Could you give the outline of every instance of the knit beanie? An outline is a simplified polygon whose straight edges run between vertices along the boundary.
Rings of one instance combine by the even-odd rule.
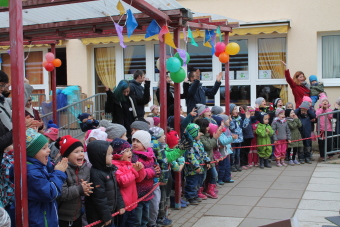
[[[139,130],[143,130],[147,132],[149,131],[149,128],[148,123],[147,123],[143,121],[135,121],[131,124],[130,128],[132,129],[133,128]]]
[[[160,118],[158,117],[153,117],[154,122],[154,126],[158,126],[160,123]]]
[[[200,104],[196,104],[197,112],[199,116],[206,112],[210,111],[210,107],[209,109],[206,105]]]
[[[106,128],[107,138],[109,139],[113,139],[122,137],[126,132],[126,128],[122,125],[113,123],[110,123]]]
[[[162,128],[158,127],[154,126],[156,127],[152,127],[149,129],[152,133],[153,137],[156,137],[154,138],[158,139],[162,136],[164,135],[164,130]]]
[[[67,135],[60,138],[58,138],[55,144],[55,146],[59,149],[62,156],[64,157],[68,157],[71,152],[78,147],[83,147],[83,144],[78,140],[69,135]]]
[[[145,149],[149,148],[150,146],[151,148],[151,136],[149,132],[143,130],[139,130],[135,132],[132,136],[132,140],[135,139],[139,140],[141,142]]]
[[[194,140],[199,134],[200,128],[197,124],[193,123],[190,123],[186,128],[186,130],[192,137]]]
[[[321,104],[324,100],[326,100],[328,101],[328,99],[327,95],[324,93],[320,93],[319,96],[320,98],[319,99]]]
[[[232,103],[229,104],[230,115],[236,106],[236,104]]]
[[[99,127],[103,127],[106,128],[110,125],[108,124],[113,124],[111,122],[105,119],[104,119],[100,121],[99,122]]]
[[[307,109],[308,110],[310,106],[310,103],[305,101],[304,102],[303,101],[299,107],[300,108]]]
[[[309,78],[310,83],[311,82],[316,81],[318,81],[317,77],[315,75],[311,75]]]
[[[152,105],[150,108],[151,113],[154,109],[155,108],[159,106],[156,105]]]
[[[260,106],[262,103],[264,99],[263,97],[259,97],[255,100],[255,104],[258,104]]]
[[[82,122],[82,121],[92,115],[88,113],[83,113],[78,115],[78,119]]]
[[[290,114],[293,109],[286,109],[285,112],[285,117],[290,117]]]
[[[213,115],[212,117],[216,122],[218,126],[221,126],[221,124],[223,120],[222,118],[216,115]]]
[[[116,159],[120,159],[125,149],[130,148],[131,148],[131,146],[128,142],[124,140],[119,138],[115,138],[111,143],[111,145],[113,149],[113,153],[114,157],[112,158]]]
[[[56,141],[57,137],[58,139],[58,135],[59,131],[58,128],[54,128],[52,127],[48,129],[44,134],[45,136],[49,138],[53,141]]]
[[[223,113],[223,109],[219,106],[213,106],[211,110],[212,114],[217,115]]]
[[[94,139],[99,140],[106,141],[108,137],[107,133],[104,131],[107,130],[103,127],[99,127],[101,128],[94,129],[91,131],[88,137],[85,141],[86,146],[89,142],[90,138],[96,138]]]
[[[340,106],[340,97],[339,97],[336,102],[336,104]]]
[[[27,156],[30,157],[34,157],[48,142],[47,138],[43,135],[30,128],[26,130],[26,148]]]
[[[146,117],[145,119],[148,123],[149,121],[149,127],[154,127],[154,122],[153,117]]]
[[[53,120],[49,120],[47,125],[47,129],[52,128],[58,128],[56,129],[60,128],[55,124],[54,124]]]
[[[259,118],[260,123],[264,124],[263,123],[264,116],[269,115],[265,112],[261,112]]]
[[[218,128],[218,125],[217,125],[210,123],[209,124],[209,128],[208,132],[210,133],[210,136],[213,136],[214,132],[215,134]]]
[[[5,227],[11,227],[11,220],[9,215],[5,209],[1,207],[0,208],[0,226]]]
[[[169,131],[166,135],[167,139],[166,141],[170,149],[173,149],[179,142],[179,137],[177,132],[173,130]]]
[[[255,112],[255,109],[253,107],[249,106],[248,107],[248,111],[251,112]]]
[[[308,96],[303,96],[303,97],[302,101],[305,102],[303,101],[312,102],[312,99]]]
[[[229,119],[228,115],[222,114],[220,114],[216,115],[223,119],[223,123],[224,122]]]
[[[276,108],[279,100],[281,100],[281,98],[276,98],[273,103],[273,107]]]
[[[282,112],[283,112],[285,111],[281,108],[276,108],[275,112],[275,116],[277,116]]]

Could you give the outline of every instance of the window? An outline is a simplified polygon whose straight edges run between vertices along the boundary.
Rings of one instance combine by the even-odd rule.
[[[328,36],[322,36],[322,72],[323,78],[340,78],[340,35],[332,35]]]
[[[96,91],[97,93],[101,92],[105,92],[105,86],[106,86],[112,89],[116,84],[116,66],[115,51],[115,47],[105,47],[101,48],[95,48],[94,51],[95,68],[96,82]]]
[[[230,86],[230,103],[233,103],[239,106],[240,105],[250,105],[250,85],[233,85],[235,86]],[[220,106],[224,106],[225,104],[225,87],[220,87]]]
[[[213,76],[212,71],[212,59],[211,48],[203,46],[203,42],[201,41],[202,42],[197,42],[198,46],[198,47],[192,45],[188,45],[187,50],[190,56],[190,61],[188,65],[188,72],[195,71],[193,70],[199,69],[202,73],[202,80],[212,80]]]
[[[288,103],[287,90],[287,85],[257,85],[256,88],[256,97],[262,97],[266,100],[267,104],[268,105],[273,102],[276,98],[281,98],[284,104],[284,106],[287,101]]]
[[[132,46],[127,46],[124,50],[124,76],[126,80],[132,80],[133,78],[133,73],[137,70],[141,70],[146,71],[146,54],[145,45],[130,45]]]

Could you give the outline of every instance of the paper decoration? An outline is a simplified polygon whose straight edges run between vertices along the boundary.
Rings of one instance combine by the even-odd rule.
[[[7,50],[7,52],[10,56],[10,50],[11,49]]]
[[[163,35],[169,33],[168,27],[164,25],[161,29],[159,34],[158,37],[161,42],[163,42]]]
[[[190,38],[191,42],[192,45],[198,47],[198,45],[194,39],[193,34],[192,36],[192,32],[190,28],[188,28],[188,37]]]
[[[126,23],[127,27],[127,34],[129,38],[130,38],[130,37],[133,33],[133,32],[136,28],[138,25],[138,24],[131,10],[129,8],[127,11],[127,19]]]
[[[212,49],[211,54],[214,55],[215,51],[215,47],[216,33],[214,33],[211,38],[210,43],[212,47]]]
[[[235,71],[229,71],[229,80],[234,80],[234,74],[235,76],[234,72]],[[222,73],[223,77],[222,75],[222,80],[225,80],[225,71],[223,71]]]
[[[119,0],[116,7],[119,11],[120,13],[120,15],[124,15],[125,14],[125,10],[123,5]]]
[[[148,27],[147,28],[146,34],[145,37],[146,38],[153,36],[160,33],[160,29],[161,30],[159,26],[156,21],[157,20],[152,20],[152,21]]]
[[[186,64],[187,59],[186,55],[187,57],[186,50],[180,49],[178,48],[176,49],[179,55],[183,61],[183,65],[184,67],[188,64]]]
[[[9,0],[0,0],[0,7],[9,7]]]
[[[248,71],[237,71],[236,74],[236,79],[239,80],[247,80],[249,79],[249,75]]]
[[[213,79],[213,73],[211,72],[202,72],[202,79],[200,80],[205,81],[212,81]]]
[[[205,43],[211,39],[214,33],[214,30],[208,31],[210,30],[205,30],[205,32],[204,43]]]
[[[220,26],[218,26],[217,30],[216,28],[216,33],[219,37],[220,42],[222,42],[222,34],[220,28]]]
[[[271,79],[271,70],[259,70],[259,79]]]
[[[122,33],[123,29],[123,27],[116,23],[114,23],[116,31],[117,31],[117,34],[119,38],[121,47],[124,48],[126,48],[126,45],[124,43],[124,38]]]
[[[203,45],[207,47],[212,48],[212,47],[209,41],[208,41],[203,44]]]
[[[173,40],[171,33],[166,33],[164,36],[164,40],[165,44],[166,44],[175,49],[177,49],[177,48]]]

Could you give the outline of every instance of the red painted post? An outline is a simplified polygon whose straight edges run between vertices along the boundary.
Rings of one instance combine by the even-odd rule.
[[[180,137],[180,100],[180,83],[174,83],[174,127]],[[175,172],[175,209],[181,209],[181,200],[180,202],[181,196],[181,172]],[[177,48],[181,47],[180,46],[180,29],[175,27],[174,32],[174,42]]]
[[[160,114],[161,112],[160,119],[160,126],[166,133],[167,127],[167,98],[166,79],[166,66],[165,62],[166,58],[166,45],[164,41],[164,39],[162,43],[162,41],[159,41],[159,45],[160,55],[159,53],[160,59],[160,76],[159,74],[160,80]]]
[[[52,99],[52,105],[53,119],[54,123],[59,125],[58,119],[57,116],[57,102],[56,85],[56,68],[54,68],[54,70],[50,72],[51,76],[51,81]],[[56,51],[55,44],[51,44],[51,51],[56,57]]]
[[[15,204],[16,222],[16,226],[20,227],[24,227],[28,226],[28,212],[27,189],[27,177],[26,154],[26,145],[25,141],[26,137],[25,114],[24,105],[25,107],[24,98],[24,61],[23,38],[22,9],[22,0],[10,0],[9,13],[10,37],[10,51],[11,49],[10,57],[11,69],[12,97],[14,105],[12,107],[12,118],[13,130],[13,143],[15,156],[14,161]]]
[[[230,100],[230,93],[229,76],[229,65],[230,67],[229,60],[226,64],[225,62],[225,112],[228,116],[230,112],[229,108]],[[229,32],[225,32],[225,44],[227,45],[229,42]]]

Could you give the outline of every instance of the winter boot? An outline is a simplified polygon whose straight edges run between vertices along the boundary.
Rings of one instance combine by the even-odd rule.
[[[241,172],[242,170],[241,166],[237,165],[236,168],[238,172]]]
[[[289,165],[294,166],[295,164],[293,160],[289,160]]]
[[[206,192],[206,195],[210,198],[217,199],[218,197],[214,191],[215,185],[216,184],[208,184],[208,188]]]
[[[284,158],[282,158],[281,161],[281,165],[285,167],[288,165],[284,162]]]
[[[272,168],[270,164],[268,159],[264,159],[264,167],[268,168]]]
[[[188,199],[188,201],[190,204],[191,205],[197,205],[200,203],[194,198],[190,198],[192,199]]]
[[[282,164],[281,164],[279,159],[277,159],[276,162],[276,166],[278,167],[282,167]]]
[[[260,168],[263,169],[264,169],[264,158],[260,158],[262,157],[258,158],[260,159]]]
[[[231,171],[233,172],[237,172],[236,166],[232,165],[234,166],[231,166]]]
[[[312,163],[310,158],[312,154],[311,153],[311,147],[307,147],[307,156],[305,153],[306,158],[305,156],[305,162],[309,164],[313,164]]]
[[[203,187],[200,187],[198,191],[198,197],[202,199],[202,200],[206,200],[207,198],[207,196],[203,194]]]
[[[298,157],[300,164],[304,164],[305,163],[304,158],[303,146],[302,148],[301,146],[298,150]]]

